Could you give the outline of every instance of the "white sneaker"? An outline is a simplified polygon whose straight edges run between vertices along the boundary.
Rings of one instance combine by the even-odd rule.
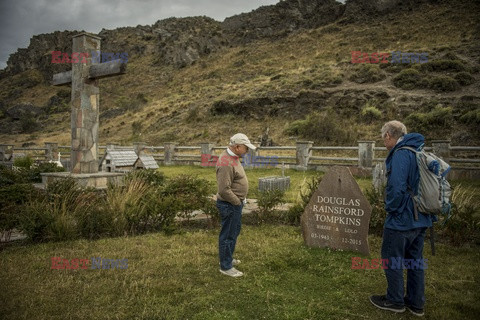
[[[240,271],[232,267],[231,269],[227,270],[220,270],[221,273],[232,277],[239,277],[243,276],[243,272]]]
[[[241,260],[235,259],[232,260],[232,265],[235,266],[240,264],[241,262]],[[219,261],[219,266],[221,264]]]

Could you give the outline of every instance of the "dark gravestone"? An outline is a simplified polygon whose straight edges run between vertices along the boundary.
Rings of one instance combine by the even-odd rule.
[[[330,169],[325,175],[319,185],[318,189],[313,195],[302,216],[302,227],[304,240],[307,246],[314,247],[329,247],[335,249],[357,251],[367,255],[369,254],[368,240],[367,240],[371,210],[371,206],[362,193],[359,187],[348,168],[335,166]]]

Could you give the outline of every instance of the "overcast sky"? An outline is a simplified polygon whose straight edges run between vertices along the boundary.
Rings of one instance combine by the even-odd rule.
[[[263,5],[277,4],[279,0],[0,0],[0,69],[5,68],[9,55],[18,49],[28,47],[30,38],[37,34],[68,30],[83,30],[94,33],[100,32],[102,28],[113,29],[119,27],[143,25],[150,25],[159,20],[171,17],[206,16],[222,21],[226,18],[244,12],[249,12]]]

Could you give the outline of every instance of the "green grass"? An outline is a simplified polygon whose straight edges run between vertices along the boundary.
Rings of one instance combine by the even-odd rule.
[[[0,311],[3,319],[239,319],[352,319],[356,318],[411,319],[410,313],[398,315],[375,309],[368,301],[369,295],[385,293],[386,283],[382,270],[351,270],[351,259],[356,253],[305,247],[299,227],[266,225],[260,226],[244,225],[238,244],[236,256],[243,261],[239,267],[245,274],[244,278],[235,279],[219,274],[217,252],[218,230],[191,230],[169,236],[161,234],[151,234],[135,237],[29,245],[15,244],[0,251],[0,281],[2,285]],[[479,313],[478,297],[479,277],[477,267],[480,256],[478,248],[454,248],[438,243],[436,257],[431,257],[428,244],[425,248],[425,257],[429,259],[426,274],[426,319],[451,319],[470,318]],[[99,257],[115,259],[128,259],[128,270],[51,270],[51,256],[69,259]],[[371,258],[379,258],[381,238],[369,237]]]
[[[185,166],[162,166],[159,170],[163,172],[166,177],[173,177],[182,174],[188,174],[197,176],[205,179],[211,183],[211,189],[212,193],[216,193],[216,181],[215,168],[213,167]],[[295,202],[298,196],[299,190],[303,183],[318,175],[323,175],[323,172],[310,170],[306,171],[299,171],[291,169],[285,169],[285,176],[290,176],[290,186],[285,195],[286,202]],[[274,176],[281,176],[283,171],[279,168],[275,168],[265,169],[262,168],[258,169],[246,169],[246,172],[249,183],[249,191],[248,198],[257,198],[258,194],[258,179],[263,177]],[[357,178],[356,179],[362,190],[371,186],[371,179]]]

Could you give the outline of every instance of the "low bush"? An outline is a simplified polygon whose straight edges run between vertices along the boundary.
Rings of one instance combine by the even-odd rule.
[[[146,181],[149,185],[157,187],[162,186],[163,186],[166,180],[164,175],[161,171],[153,169],[146,169],[142,170],[136,170],[131,172],[127,174],[126,179],[132,179],[137,178]]]
[[[284,222],[289,224],[296,225],[300,224],[301,217],[305,209],[308,204],[314,193],[318,188],[319,183],[321,182],[321,176],[316,176],[307,181],[306,177],[300,187],[295,203],[288,210],[285,214],[284,218]]]
[[[451,217],[441,226],[441,231],[453,245],[461,245],[468,242],[480,243],[480,201],[473,188],[463,187],[462,184],[454,187],[451,199],[452,205]]]
[[[81,233],[78,227],[79,217],[83,217],[88,212],[94,208],[97,202],[95,192],[90,189],[80,189],[72,178],[51,182],[43,194],[26,202],[22,209],[19,219],[19,229],[25,233],[29,239],[36,242],[69,240],[79,238]]]
[[[14,164],[15,169],[9,169],[4,166],[0,166],[0,187],[6,185],[17,183],[40,183],[42,180],[40,173],[57,172],[62,172],[66,170],[62,167],[58,167],[55,163],[41,163],[37,165],[33,164],[33,160],[28,157],[24,157],[15,159]]]
[[[286,128],[284,132],[288,135],[299,136],[302,138],[324,143],[328,142],[340,144],[351,142],[356,139],[356,133],[354,130],[350,130],[350,126],[345,124],[344,119],[332,110],[328,110],[320,113],[316,112],[310,114],[303,120],[297,120],[290,123]]]
[[[405,123],[410,130],[414,132],[422,132],[427,133],[435,131],[436,132],[443,130],[443,134],[449,133],[452,128],[453,124],[453,107],[444,107],[438,106],[429,112],[423,113],[412,113],[405,119]]]
[[[436,76],[429,79],[429,88],[433,90],[442,92],[458,90],[460,86],[458,82],[454,79],[448,76],[442,75],[440,76]]]
[[[30,199],[35,197],[38,192],[32,185],[27,183],[23,184],[18,184],[18,183],[0,187],[0,234],[6,234],[13,229],[19,229],[20,226],[19,221],[20,208]]]
[[[274,215],[274,211],[275,207],[284,203],[285,191],[281,190],[266,190],[259,192],[257,200],[258,210],[254,213],[256,213],[257,222],[261,223],[270,220]]]
[[[405,90],[410,90],[414,89],[419,88],[421,87],[421,83],[422,77],[420,72],[414,69],[410,68],[409,69],[405,69],[403,70],[397,75],[393,78],[393,83],[395,86]]]
[[[464,123],[472,125],[480,125],[480,109],[476,109],[467,112],[461,116],[459,120]]]
[[[37,166],[32,167],[27,171],[28,179],[31,182],[38,183],[42,182],[42,178],[40,173],[59,172],[64,172],[65,168],[57,166],[57,164],[55,163],[41,163]]]
[[[26,171],[22,169],[20,169],[12,170],[3,165],[0,164],[0,187],[2,187],[10,185],[17,183],[27,183],[28,181],[27,176],[24,172]]]
[[[386,211],[384,207],[384,194],[383,190],[377,190],[372,187],[365,190],[365,195],[372,207],[372,210],[370,218],[369,230],[369,234],[373,234],[381,237],[383,233],[383,228],[386,217]]]
[[[375,120],[377,120],[381,119],[382,115],[382,112],[375,107],[375,106],[368,104],[362,109],[361,114],[362,118],[368,123],[371,123]]]
[[[471,74],[467,72],[458,72],[454,77],[455,80],[462,86],[466,86],[474,83],[475,81],[474,77]]]
[[[162,173],[154,170],[131,171],[125,178],[123,186],[109,185],[105,191],[78,187],[73,179],[64,179],[50,184],[44,192],[39,192],[36,197],[31,197],[33,187],[29,184],[25,185],[16,184],[8,185],[4,189],[0,189],[0,196],[5,192],[10,196],[5,198],[5,202],[19,204],[21,208],[15,207],[19,213],[18,220],[11,215],[0,214],[0,228],[5,230],[16,226],[27,235],[29,239],[35,242],[68,240],[82,237],[92,239],[109,236],[117,236],[141,234],[150,231],[163,231],[168,233],[174,230],[176,214],[180,211],[187,216],[194,210],[201,209],[213,216],[215,213],[211,207],[208,196],[211,191],[206,180],[186,175],[166,180]],[[6,209],[6,204],[1,207]]]
[[[209,219],[209,227],[213,228],[218,226],[221,219],[220,218],[219,210],[216,206],[216,201],[210,198],[206,200],[202,210],[204,213]]]
[[[33,165],[33,160],[31,157],[27,156],[24,157],[16,158],[14,161],[13,165],[16,167],[28,169]]]
[[[209,185],[207,180],[188,175],[180,175],[180,176],[167,180],[167,181],[161,191],[162,196],[174,196],[178,201],[179,209],[182,213],[182,216],[187,219],[191,218],[191,215],[194,210],[199,210],[203,208],[208,197],[213,191]]]
[[[116,106],[121,109],[127,111],[140,111],[146,105],[148,101],[144,94],[139,93],[137,96],[133,97],[125,97],[123,96],[119,98],[115,101]]]
[[[385,72],[381,70],[377,64],[360,64],[355,67],[349,79],[354,82],[359,83],[372,83],[380,81],[386,78]]]
[[[459,72],[464,71],[466,70],[465,63],[464,63],[460,60],[440,59],[442,60],[434,60],[421,64],[421,71],[436,72],[448,71]]]

